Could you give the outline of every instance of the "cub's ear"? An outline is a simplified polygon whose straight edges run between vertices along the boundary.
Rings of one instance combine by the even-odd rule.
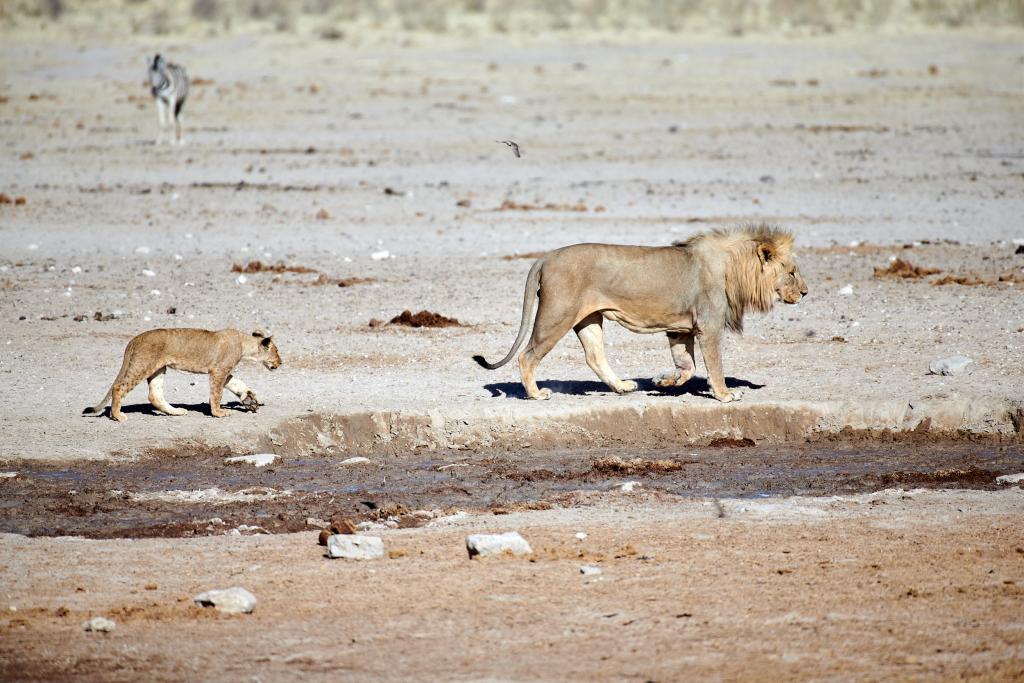
[[[251,336],[261,339],[265,336],[264,335],[261,331],[253,331]]]
[[[272,339],[271,335],[266,337],[261,340],[261,345],[265,347],[270,347],[272,343]]]
[[[758,257],[761,263],[764,264],[777,258],[776,246],[770,242],[762,242],[757,245],[757,251]]]

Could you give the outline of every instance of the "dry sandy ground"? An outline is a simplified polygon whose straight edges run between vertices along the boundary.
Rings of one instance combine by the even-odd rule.
[[[575,339],[567,339],[540,365],[539,378],[565,382],[550,403],[522,402],[515,364],[487,373],[470,361],[473,352],[500,358],[516,334],[528,260],[502,259],[580,241],[663,244],[708,227],[743,220],[776,220],[796,232],[810,297],[798,306],[749,320],[747,333],[726,342],[725,367],[747,402],[850,400],[868,406],[880,400],[1021,400],[1024,259],[1012,241],[1024,239],[1024,98],[1020,77],[1024,53],[1017,35],[961,33],[871,37],[615,42],[461,45],[421,37],[401,44],[309,41],[287,36],[225,38],[192,44],[103,46],[46,43],[13,37],[1,47],[2,191],[27,203],[0,206],[0,401],[0,457],[106,457],[185,437],[240,447],[288,416],[368,410],[431,411],[447,420],[499,411],[541,416],[568,409],[714,402],[707,394],[614,396],[596,382]],[[78,415],[108,389],[127,339],[147,327],[182,325],[271,330],[286,361],[274,376],[251,364],[238,372],[268,404],[262,412],[214,421],[198,411],[179,419],[132,414],[126,426]],[[186,107],[188,146],[153,148],[156,114],[143,85],[144,55],[158,48],[188,66],[196,85]],[[624,377],[648,378],[671,367],[662,335],[639,336],[608,325],[608,355]],[[374,282],[350,287],[308,286],[318,275],[250,275],[241,285],[231,267],[255,259],[316,268],[332,278],[374,278]],[[871,277],[893,256],[990,283],[970,286]],[[453,315],[468,326],[438,330],[366,327],[371,318],[387,320],[409,307]],[[976,373],[957,380],[925,375],[928,361],[956,353],[976,359]],[[205,379],[171,374],[167,391],[174,401],[200,409],[207,396]],[[522,144],[521,160],[494,140],[507,137]],[[554,210],[500,210],[505,200]],[[113,322],[93,321],[96,312],[119,315]],[[141,386],[127,404],[146,404]]]
[[[713,503],[611,493],[581,498],[582,508],[440,521],[424,528],[383,532],[389,558],[361,563],[325,559],[313,534],[182,540],[92,541],[4,536],[0,578],[9,612],[0,617],[0,676],[6,680],[395,680],[818,680],[1019,680],[1024,674],[1024,624],[1021,614],[1024,550],[1019,527],[1024,491],[995,492],[887,491],[851,499],[814,498],[722,501],[726,516],[718,518]],[[468,560],[463,543],[466,533],[517,528],[533,546],[533,559]],[[260,601],[252,615],[222,616],[192,605],[191,597],[206,589],[242,585]],[[111,634],[85,633],[81,623],[99,614],[118,622]],[[598,577],[581,577],[581,564],[597,564],[604,572]],[[62,567],[61,571],[24,571],[28,567]]]
[[[189,441],[246,451],[291,417],[377,411],[426,414],[440,423],[556,417],[566,410],[712,406],[706,392],[614,396],[597,384],[573,338],[561,343],[539,368],[559,392],[550,402],[523,402],[514,365],[486,373],[469,356],[501,356],[514,338],[528,260],[503,258],[582,241],[665,244],[707,227],[744,220],[775,220],[796,232],[810,295],[802,304],[749,320],[746,334],[726,342],[725,366],[749,406],[844,400],[868,412],[884,402],[995,406],[1005,412],[1021,405],[1024,255],[1014,253],[1024,234],[1024,46],[1019,33],[959,33],[805,39],[599,38],[568,43],[497,38],[485,45],[430,38],[325,42],[281,35],[225,37],[186,44],[3,37],[0,46],[0,191],[26,202],[0,205],[0,455],[6,471],[20,459],[121,458]],[[713,518],[710,506],[670,499],[588,499],[589,506],[386,533],[388,547],[405,555],[366,566],[324,561],[311,535],[135,541],[0,538],[0,593],[19,610],[4,616],[0,677],[89,680],[290,678],[543,680],[550,679],[1019,679],[1022,675],[1020,491],[884,495],[879,503],[794,500]],[[185,418],[159,417],[144,411],[145,389],[135,389],[127,424],[78,416],[109,387],[127,339],[148,327],[181,325],[269,330],[279,342],[286,364],[274,375],[247,364],[238,373],[268,404],[259,412],[214,420],[204,414],[205,379],[175,375],[166,384],[171,401],[194,408]],[[145,54],[158,50],[187,65],[194,79],[185,148],[155,147],[155,112],[142,82]],[[608,355],[624,377],[647,378],[670,367],[665,340],[608,327]],[[461,552],[465,532],[518,527],[534,544],[538,561],[468,562]],[[177,599],[236,582],[255,592],[262,602],[250,618],[215,618]],[[356,286],[313,285],[319,275],[251,274],[241,283],[231,266],[255,260],[311,267],[331,278],[373,278]],[[433,330],[367,326],[367,322],[425,308],[458,318],[466,326]],[[943,272],[920,279],[875,279],[871,274],[896,255]],[[925,375],[928,361],[956,353],[975,358],[975,374],[955,379]],[[80,623],[96,613],[112,613],[120,626],[109,636],[82,633]],[[577,575],[583,560],[605,566],[599,581]],[[934,285],[945,274],[983,280],[978,285]],[[522,144],[521,160],[493,141],[508,137]]]

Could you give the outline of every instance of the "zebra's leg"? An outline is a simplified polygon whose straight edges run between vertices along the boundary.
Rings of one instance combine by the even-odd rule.
[[[176,105],[173,116],[175,129],[175,138],[178,145],[181,146],[185,144],[182,129],[182,112]]]
[[[166,103],[160,98],[158,97],[155,99],[157,107],[159,125],[158,134],[155,144],[159,145],[163,144],[166,121],[168,113]]]

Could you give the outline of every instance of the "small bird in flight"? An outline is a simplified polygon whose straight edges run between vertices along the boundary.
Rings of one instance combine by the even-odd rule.
[[[521,154],[520,153],[519,146],[516,142],[509,140],[498,140],[497,143],[504,144],[511,148],[516,158],[520,158]]]

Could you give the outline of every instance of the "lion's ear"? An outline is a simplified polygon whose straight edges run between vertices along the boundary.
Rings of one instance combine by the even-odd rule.
[[[263,338],[261,342],[262,345],[269,348],[272,342],[272,336],[268,336],[264,338]]]
[[[263,333],[260,331],[252,331],[252,336],[256,338],[261,339],[264,337]]]
[[[764,264],[775,259],[777,255],[775,245],[769,242],[762,242],[757,245],[757,252],[760,262]]]

